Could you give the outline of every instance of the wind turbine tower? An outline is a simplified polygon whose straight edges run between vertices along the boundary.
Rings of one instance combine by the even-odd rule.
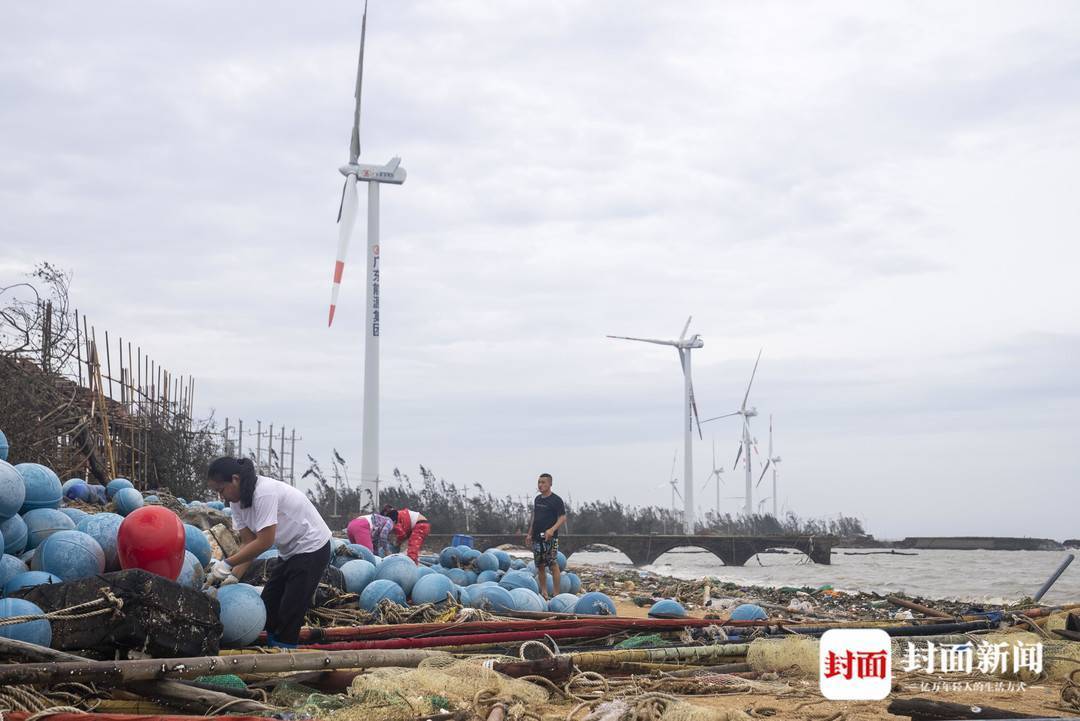
[[[772,488],[773,514],[774,518],[779,518],[777,507],[777,465],[783,460],[779,455],[773,456],[773,425],[772,416],[770,413],[769,420],[769,434],[768,455],[764,466],[757,482],[758,486],[771,466],[772,470]]]
[[[358,182],[367,182],[367,244],[364,384],[362,422],[361,482],[372,484],[376,490],[376,511],[378,506],[379,459],[379,355],[381,302],[380,297],[381,273],[379,235],[379,188],[382,183],[401,185],[407,179],[399,157],[395,157],[383,166],[359,163],[360,145],[359,135],[367,6],[365,2],[355,92],[355,108],[351,135],[349,163],[338,169],[345,177],[338,219],[339,236],[329,312],[328,327],[333,323],[348,247],[358,214]]]
[[[684,534],[693,535],[695,514],[694,505],[692,430],[696,421],[699,437],[701,437],[700,425],[692,383],[691,366],[691,350],[703,348],[703,341],[698,333],[686,339],[686,334],[692,319],[692,315],[687,321],[678,340],[665,340],[609,335],[606,337],[675,347],[678,355],[684,376],[683,399],[684,403],[682,428],[684,433],[684,512],[683,516]]]
[[[747,407],[751,389],[762,352],[759,351],[743,400],[739,409],[733,412],[707,419],[700,422],[704,423],[732,416],[742,416],[743,421],[742,440],[734,463],[736,467],[741,457],[745,455],[745,480],[744,513],[747,517],[753,516],[754,510],[752,495],[753,491],[753,485],[751,461],[751,448],[754,443],[750,433],[750,419],[758,414],[756,407]]]

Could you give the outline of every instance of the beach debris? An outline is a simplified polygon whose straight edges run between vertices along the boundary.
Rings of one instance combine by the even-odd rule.
[[[1039,602],[1074,560],[1075,554],[1069,553],[1059,566],[1035,594],[1033,600]]]

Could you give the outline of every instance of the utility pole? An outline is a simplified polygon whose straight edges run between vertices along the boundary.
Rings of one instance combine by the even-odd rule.
[[[295,427],[291,434],[290,470],[290,480],[292,485],[295,486],[295,454],[296,434]]]

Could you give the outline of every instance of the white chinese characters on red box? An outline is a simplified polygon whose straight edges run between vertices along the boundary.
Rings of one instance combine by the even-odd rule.
[[[881,629],[832,629],[823,634],[820,644],[820,686],[823,697],[832,700],[880,700],[886,698],[891,691],[892,679],[891,644],[888,634]]]

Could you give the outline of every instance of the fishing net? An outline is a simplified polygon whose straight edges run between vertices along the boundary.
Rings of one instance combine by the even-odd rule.
[[[622,698],[595,704],[582,704],[568,715],[568,721],[572,721],[580,709],[589,708],[591,712],[579,721],[747,721],[751,718],[741,710],[721,709],[700,706],[682,701],[670,695],[661,693],[646,693],[634,697]]]
[[[545,689],[528,682],[506,676],[486,667],[482,659],[460,660],[448,656],[427,658],[416,668],[380,668],[356,677],[348,691],[349,704],[324,717],[337,721],[396,721],[434,713],[447,708],[471,707],[482,700],[496,699],[502,703],[534,707],[547,702],[550,696]]]

